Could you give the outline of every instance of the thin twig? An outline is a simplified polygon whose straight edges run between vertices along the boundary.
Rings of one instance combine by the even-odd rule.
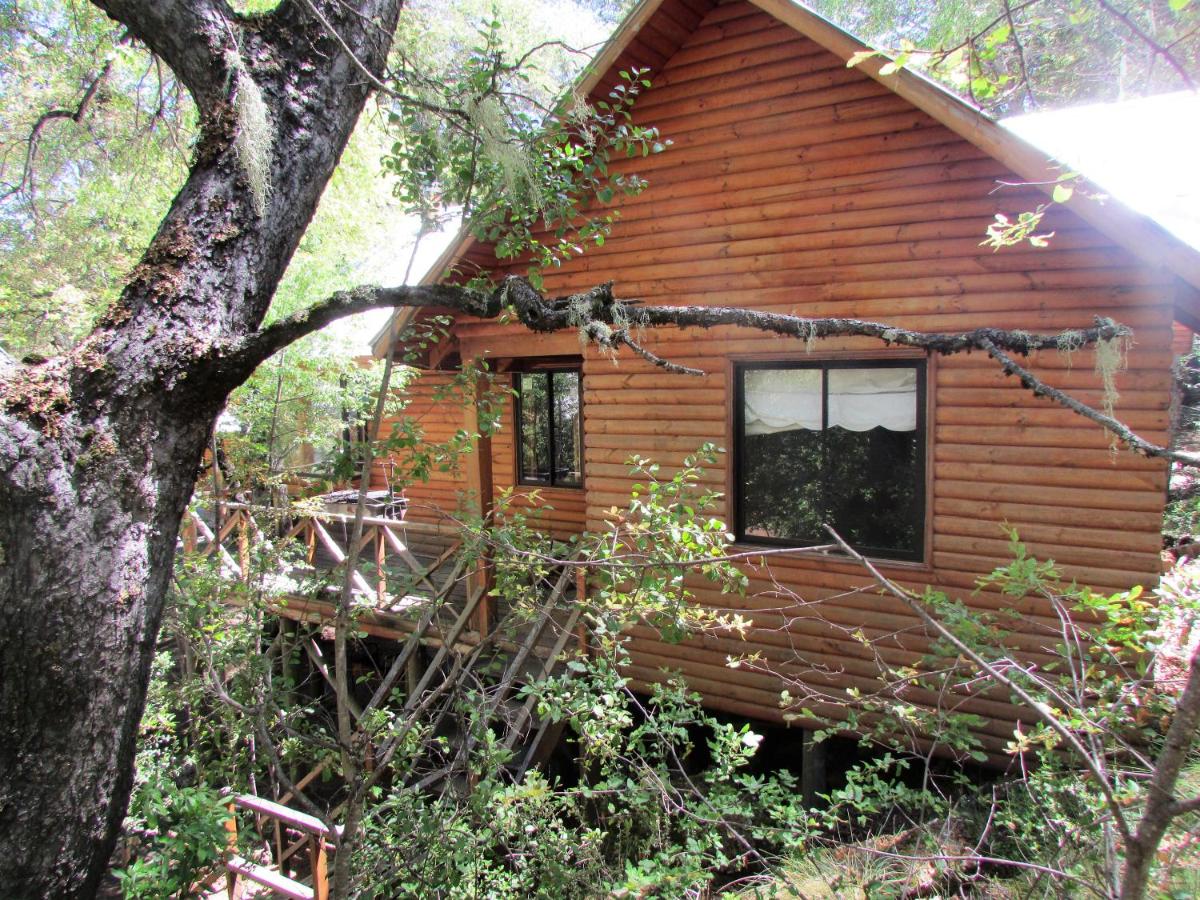
[[[1135,37],[1147,46],[1155,57],[1162,57],[1167,63],[1179,76],[1184,85],[1191,90],[1196,90],[1196,85],[1181,62],[1165,47],[1161,45],[1139,27],[1128,14],[1118,9],[1106,0],[1097,0],[1098,5],[1126,27]]]

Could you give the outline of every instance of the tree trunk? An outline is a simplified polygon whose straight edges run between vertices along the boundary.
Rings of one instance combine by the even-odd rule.
[[[201,106],[202,134],[188,178],[119,301],[79,349],[66,357],[8,371],[0,383],[0,803],[0,828],[7,848],[0,856],[0,884],[5,897],[92,897],[103,874],[129,799],[137,734],[180,522],[211,430],[228,394],[253,368],[229,353],[259,328],[277,284],[312,214],[370,91],[355,59],[378,73],[389,49],[401,0],[318,3],[339,41],[299,3],[284,2],[272,15],[240,20],[219,0],[97,0],[172,66]],[[247,178],[249,145],[266,141],[266,191],[253,192]],[[253,95],[259,93],[270,118],[266,133],[253,122]],[[253,131],[239,156],[235,137]]]

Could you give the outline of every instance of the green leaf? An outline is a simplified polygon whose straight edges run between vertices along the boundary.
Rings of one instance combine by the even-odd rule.
[[[992,31],[985,39],[985,45],[989,48],[994,48],[1008,40],[1012,30],[1008,24],[1003,24]]]
[[[866,60],[878,55],[878,51],[874,50],[865,50],[856,52],[848,59],[846,64],[847,68],[854,68]]]
[[[1057,203],[1066,203],[1072,197],[1074,190],[1071,186],[1064,184],[1057,184],[1053,191],[1053,200]]]

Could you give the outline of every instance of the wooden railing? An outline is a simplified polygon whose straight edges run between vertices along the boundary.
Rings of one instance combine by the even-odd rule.
[[[489,631],[489,575],[484,563],[462,552],[462,542],[454,535],[429,525],[376,517],[363,518],[357,566],[346,575],[355,517],[339,512],[281,518],[277,512],[226,502],[216,523],[196,511],[189,512],[180,536],[184,553],[213,560],[225,579],[274,585],[267,593],[267,608],[283,617],[324,625],[334,617],[340,593],[348,576],[355,605],[354,630],[403,641],[375,689],[372,706],[401,685],[403,697],[393,709],[399,721],[424,719],[432,735],[452,713],[458,689],[446,690],[447,684],[488,684],[478,715],[512,759],[504,768],[513,782],[520,782],[529,768],[547,760],[564,725],[538,716],[536,691],[520,698],[519,686],[543,681],[562,669],[566,656],[588,654],[583,624],[584,570],[572,559],[532,588],[532,606]],[[327,856],[337,840],[320,819],[290,809],[291,793],[269,800],[249,795],[238,796],[231,805],[253,813],[262,836],[273,830],[273,847],[254,860],[238,854],[234,819],[226,867],[230,897],[239,879],[252,881],[283,897],[319,900],[328,896]],[[419,771],[392,776],[421,791],[456,791],[473,786],[475,774],[469,766],[481,736],[474,731],[448,743],[432,742],[423,752]],[[319,675],[333,684],[335,675],[317,634],[293,633]],[[392,766],[394,749],[385,743],[368,743],[366,765],[369,772]],[[294,785],[301,792],[332,764],[328,755]],[[350,717],[361,720],[363,708],[349,697]],[[249,591],[230,591],[228,603],[242,603]],[[307,848],[308,865],[297,868],[295,856]],[[278,547],[291,543],[301,551],[280,555]],[[276,590],[281,584],[294,585],[296,595]],[[330,821],[343,813],[340,805],[329,812]]]
[[[238,877],[251,880],[282,896],[296,900],[329,900],[328,853],[331,848],[330,839],[336,837],[320,819],[257,796],[246,794],[236,797],[230,805],[231,814],[238,808],[254,813],[260,834],[266,822],[274,822],[277,829],[299,835],[297,843],[285,853],[281,853],[276,868],[259,864],[246,859],[237,854],[236,818],[231,816],[229,830],[230,856],[226,864],[228,897],[235,898]],[[309,877],[310,885],[289,876],[284,869],[288,857],[302,847],[308,847]]]
[[[248,582],[259,576],[297,582],[301,577],[319,575],[331,584],[340,584],[346,573],[354,516],[329,512],[281,518],[279,512],[235,503],[222,503],[222,517],[215,529],[196,509],[190,510],[181,529],[182,551],[201,557],[217,557],[223,577]],[[355,568],[349,574],[355,604],[386,613],[402,613],[413,605],[425,606],[429,601],[446,602],[457,589],[465,603],[487,579],[484,564],[468,564],[461,541],[433,525],[369,516],[363,518]],[[257,551],[267,540],[258,521],[279,522],[271,538],[275,548],[291,542],[303,546],[302,565],[277,564],[274,572],[254,568],[261,560]],[[476,613],[475,628],[486,632],[489,618],[485,602]]]

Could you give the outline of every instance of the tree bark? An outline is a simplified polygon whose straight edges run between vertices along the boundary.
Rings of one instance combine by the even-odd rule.
[[[172,66],[192,92],[201,112],[201,135],[189,176],[118,302],[84,343],[67,357],[6,371],[0,385],[0,827],[7,849],[0,857],[0,879],[5,897],[92,897],[109,859],[131,789],[137,732],[181,519],[213,424],[228,395],[254,368],[225,352],[258,330],[277,285],[363,108],[370,89],[352,57],[379,74],[389,50],[402,0],[363,0],[319,4],[340,41],[297,3],[286,2],[266,17],[240,18],[221,1],[96,0]],[[248,123],[238,92],[258,92],[268,113],[266,189],[255,198],[235,138]]]
[[[1188,810],[1188,804],[1180,802],[1175,796],[1181,774],[1196,744],[1200,720],[1200,647],[1196,647],[1190,657],[1185,686],[1166,736],[1163,747],[1155,761],[1147,786],[1145,808],[1134,834],[1125,846],[1125,862],[1122,874],[1120,900],[1141,900],[1147,895],[1151,876],[1159,848],[1168,828],[1174,820]]]

